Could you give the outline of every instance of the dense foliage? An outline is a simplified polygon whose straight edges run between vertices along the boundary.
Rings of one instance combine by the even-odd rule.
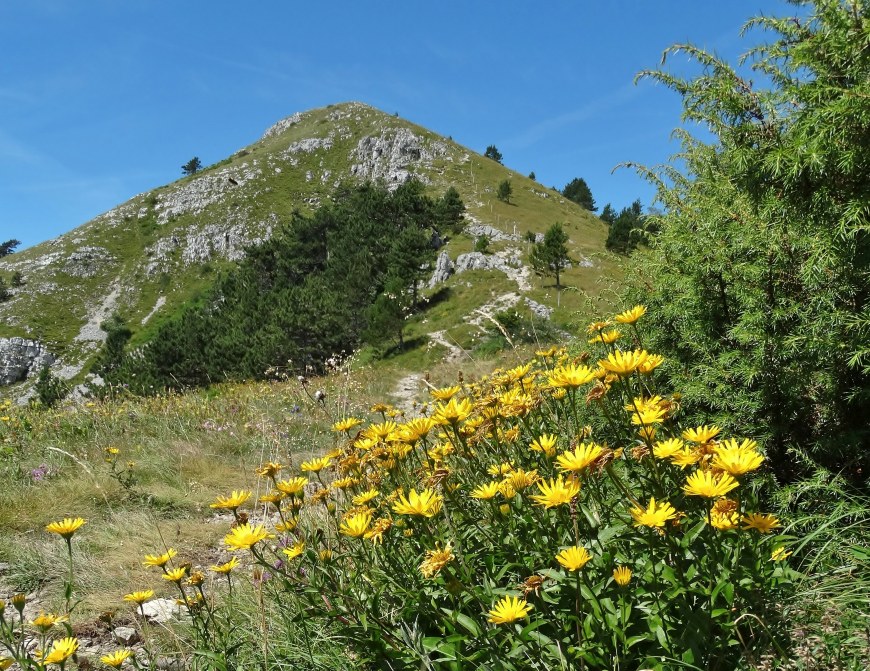
[[[570,260],[567,247],[568,235],[564,232],[561,223],[556,222],[546,232],[542,241],[534,245],[530,253],[530,261],[533,268],[538,275],[549,276],[554,276],[556,289],[561,288],[560,281],[561,271],[568,267]]]
[[[658,186],[658,198],[666,210],[654,220],[661,231],[654,237],[652,253],[641,260],[636,291],[653,306],[654,346],[673,360],[668,369],[692,410],[731,427],[737,422],[767,447],[780,478],[790,479],[802,471],[808,459],[844,474],[854,482],[865,482],[870,468],[870,286],[870,10],[864,1],[820,0],[810,4],[806,17],[780,19],[761,16],[748,25],[766,30],[773,37],[747,55],[763,86],[758,86],[729,65],[694,46],[674,46],[666,55],[685,53],[701,65],[701,75],[689,80],[660,71],[642,74],[675,89],[684,99],[684,118],[705,125],[714,138],[708,143],[681,131],[683,171],[671,166],[645,172]]]
[[[639,243],[646,240],[646,232],[645,228],[646,218],[644,217],[640,200],[635,200],[630,206],[623,208],[617,215],[611,206],[607,204],[602,212],[601,218],[609,225],[608,234],[605,245],[608,250],[623,254],[627,254],[636,249]]]
[[[263,378],[269,370],[319,371],[325,358],[356,348],[364,336],[373,341],[393,338],[401,344],[403,319],[417,307],[417,290],[435,253],[438,227],[455,228],[463,210],[455,192],[435,201],[424,194],[422,184],[412,181],[391,192],[372,185],[339,189],[332,202],[309,216],[297,213],[270,240],[249,250],[239,268],[219,277],[212,289],[197,303],[160,328],[154,338],[142,348],[121,354],[130,332],[114,321],[106,324],[109,337],[94,369],[113,385],[123,384],[140,393],[169,388],[204,385],[217,380]]]

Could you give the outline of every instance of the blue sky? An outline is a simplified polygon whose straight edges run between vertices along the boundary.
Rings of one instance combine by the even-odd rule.
[[[0,241],[14,237],[28,246],[70,230],[134,195],[179,178],[180,165],[196,154],[208,166],[256,140],[269,125],[293,112],[350,100],[359,100],[427,127],[480,152],[495,143],[510,167],[559,189],[577,175],[586,179],[599,206],[611,201],[618,209],[639,197],[648,205],[653,190],[628,170],[610,172],[622,160],[657,165],[677,150],[669,135],[680,122],[679,96],[649,81],[632,84],[637,71],[658,66],[664,47],[689,40],[733,62],[756,38],[740,39],[739,28],[752,14],[791,14],[794,8],[779,0],[542,2],[445,0],[427,3],[402,0],[283,2],[124,0],[4,0],[0,5]]]

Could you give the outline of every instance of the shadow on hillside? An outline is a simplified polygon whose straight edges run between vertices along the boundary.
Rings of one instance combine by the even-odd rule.
[[[443,286],[427,297],[425,301],[420,301],[420,305],[418,307],[418,312],[422,312],[438,305],[448,300],[452,296],[452,291],[448,286]]]
[[[423,335],[417,337],[406,339],[401,347],[398,345],[394,345],[384,351],[381,358],[386,360],[404,353],[408,351],[416,349],[428,343],[428,336]]]

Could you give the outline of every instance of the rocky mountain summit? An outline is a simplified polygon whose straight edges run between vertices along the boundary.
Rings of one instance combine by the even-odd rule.
[[[454,185],[468,207],[469,237],[485,236],[494,244],[491,254],[473,253],[459,240],[449,241],[433,271],[431,287],[467,270],[502,272],[523,292],[532,288],[520,231],[543,232],[542,222],[575,222],[580,239],[575,240],[579,257],[585,261],[604,248],[598,220],[551,190],[424,128],[361,103],[346,103],[294,114],[274,124],[256,142],[198,173],[136,196],[64,235],[0,260],[0,274],[21,273],[25,281],[0,308],[0,386],[34,378],[43,366],[50,365],[54,374],[66,380],[78,379],[106,337],[99,324],[116,312],[138,329],[133,342],[146,342],[150,329],[176,313],[188,301],[210,285],[214,272],[242,258],[248,247],[270,237],[295,209],[309,211],[329,200],[333,190],[343,182],[377,181],[393,187],[415,177],[437,194]],[[512,204],[503,204],[495,198],[497,184],[509,178],[516,193]]]

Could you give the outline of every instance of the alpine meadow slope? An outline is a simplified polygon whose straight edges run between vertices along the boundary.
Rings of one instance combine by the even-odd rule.
[[[3,259],[0,274],[21,273],[25,281],[0,308],[0,385],[34,379],[45,364],[60,378],[78,383],[107,335],[99,325],[117,312],[134,332],[131,345],[145,343],[158,326],[211,285],[217,272],[244,257],[246,248],[266,239],[296,210],[310,212],[329,199],[338,184],[373,182],[396,186],[413,177],[424,183],[429,193],[437,196],[453,185],[466,205],[466,231],[441,247],[441,268],[453,266],[459,255],[470,251],[481,234],[491,239],[487,255],[470,255],[454,269],[470,271],[457,288],[463,297],[462,313],[441,319],[438,329],[459,327],[454,337],[467,340],[473,327],[462,319],[494,299],[552,313],[557,324],[567,323],[583,296],[600,293],[599,278],[613,276],[617,270],[614,258],[603,251],[607,228],[592,214],[550,189],[427,129],[360,103],[350,102],[291,115],[269,128],[257,142],[196,173],[139,195],[66,234]],[[535,279],[526,265],[529,233],[542,234],[554,222],[561,222],[569,235],[573,264],[566,274],[569,291],[556,292],[547,279]],[[514,191],[509,204],[496,198],[498,184],[508,179]]]

